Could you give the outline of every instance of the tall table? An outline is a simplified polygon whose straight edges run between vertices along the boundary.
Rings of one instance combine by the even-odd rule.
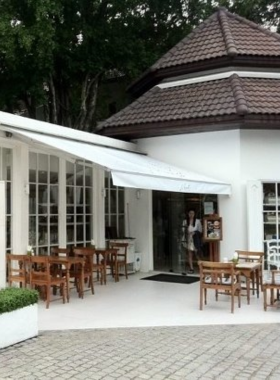
[[[82,267],[81,268],[81,276],[83,279],[83,274],[85,262],[84,258],[80,257],[64,256],[63,257],[57,256],[50,256],[49,259],[51,263],[52,264],[57,265],[60,269],[63,265],[65,267],[66,273],[67,290],[66,294],[67,298],[67,302],[69,302],[69,298],[70,298],[69,294],[70,286],[70,271],[72,267],[77,265]],[[79,281],[81,282],[81,287],[83,287],[83,281]]]
[[[255,285],[255,278],[256,280],[256,284],[257,296],[259,299],[259,287],[260,283],[259,278],[260,280],[261,263],[257,262],[241,262],[236,264],[236,268],[239,269],[240,273],[246,278],[247,301],[248,304],[250,304],[250,282],[252,278],[253,293],[254,295]]]

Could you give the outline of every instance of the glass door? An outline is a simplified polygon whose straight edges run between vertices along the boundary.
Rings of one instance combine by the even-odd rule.
[[[187,259],[186,250],[182,245],[182,225],[183,221],[186,217],[187,210],[191,208],[195,209],[197,217],[202,221],[204,214],[205,205],[212,204],[214,212],[217,212],[217,195],[192,194],[169,192],[153,191],[153,236],[154,270],[159,271],[179,273],[186,273],[186,269]],[[200,258],[205,259],[209,258],[209,248],[207,243],[205,243],[199,255]],[[197,260],[194,256],[194,261],[195,271],[197,271]]]

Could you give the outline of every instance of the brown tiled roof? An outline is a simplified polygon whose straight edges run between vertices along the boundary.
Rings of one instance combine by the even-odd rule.
[[[124,109],[107,120],[100,126],[102,134],[109,136],[129,137],[133,138],[156,135],[167,135],[165,128],[168,124],[168,134],[172,134],[172,123],[181,126],[180,132],[174,129],[174,133],[183,133],[194,132],[192,126],[200,124],[208,124],[215,129],[212,124],[218,124],[230,122],[243,122],[245,118],[258,115],[275,115],[280,117],[280,79],[246,78],[234,74],[228,78],[166,88],[155,87]]]
[[[175,46],[155,63],[150,69],[155,70],[167,67],[181,65],[186,63],[229,55],[232,56],[238,55],[269,56],[276,56],[280,57],[280,36],[265,29],[237,15],[230,13],[224,9],[220,9],[204,22],[189,35]]]
[[[221,8],[201,24],[191,33],[164,55],[156,62],[139,78],[130,86],[130,91],[138,95],[150,88],[164,78],[188,73],[231,65],[239,65],[271,67],[275,63],[275,67],[279,67],[280,57],[280,35],[272,32],[250,21],[235,14],[230,13],[225,8]],[[276,62],[271,61],[272,56]]]

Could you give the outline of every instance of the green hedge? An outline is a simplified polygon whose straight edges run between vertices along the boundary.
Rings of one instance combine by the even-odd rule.
[[[24,288],[10,288],[0,289],[0,315],[6,312],[10,312],[27,306],[32,305],[38,302],[38,291]]]

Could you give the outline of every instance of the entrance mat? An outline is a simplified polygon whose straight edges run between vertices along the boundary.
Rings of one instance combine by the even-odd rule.
[[[142,280],[146,280],[162,282],[176,283],[187,284],[191,284],[199,281],[199,277],[191,276],[176,275],[168,274],[160,273],[162,274],[159,274],[143,278],[140,279]]]

